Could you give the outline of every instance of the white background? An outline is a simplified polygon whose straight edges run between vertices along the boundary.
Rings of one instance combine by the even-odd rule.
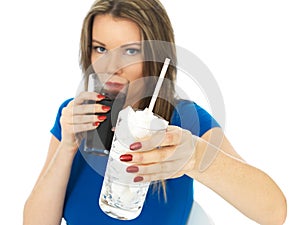
[[[226,111],[226,121],[225,132],[238,152],[251,164],[260,168],[269,174],[278,184],[286,195],[288,203],[288,216],[286,224],[291,225],[298,224],[299,195],[298,174],[300,170],[297,155],[300,149],[298,141],[300,121],[299,116],[300,110],[298,97],[300,93],[298,86],[300,73],[300,32],[300,8],[296,0],[261,0],[243,1],[237,0],[221,1],[163,0],[174,26],[177,44],[188,49],[194,53],[209,67],[220,87],[225,101]],[[0,200],[1,209],[0,224],[21,224],[23,206],[44,162],[50,137],[49,131],[53,124],[58,107],[65,99],[74,96],[81,74],[78,64],[79,40],[81,26],[83,18],[93,0],[72,1],[68,0],[63,1],[53,0],[48,2],[33,0],[0,1],[0,44],[1,86],[0,90],[1,104],[0,116],[1,138],[1,150],[0,165],[1,185]],[[201,185],[195,184],[195,198],[213,219],[216,225],[241,225],[254,224],[214,193]],[[200,91],[192,88],[190,83],[183,77],[179,77],[178,84],[186,89],[191,98],[206,107]]]

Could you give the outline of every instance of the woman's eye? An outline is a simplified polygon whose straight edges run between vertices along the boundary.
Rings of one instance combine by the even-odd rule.
[[[139,52],[140,54],[140,49],[130,48],[125,50],[127,51],[125,53],[128,55],[133,56],[138,54]]]
[[[106,48],[99,46],[95,46],[93,47],[95,51],[101,54],[103,54],[107,52]]]

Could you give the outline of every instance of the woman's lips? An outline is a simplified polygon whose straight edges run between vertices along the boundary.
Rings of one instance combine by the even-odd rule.
[[[105,83],[106,89],[111,90],[116,90],[121,91],[125,86],[125,84],[117,82],[113,82],[109,81]]]

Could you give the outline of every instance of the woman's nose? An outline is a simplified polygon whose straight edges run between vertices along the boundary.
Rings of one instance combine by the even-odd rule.
[[[107,55],[106,66],[106,72],[110,74],[119,74],[121,70],[122,67],[121,62],[121,58],[118,52],[119,51],[112,51]]]
[[[122,70],[122,65],[121,61],[122,61],[118,51],[111,51],[102,56],[97,59],[93,66],[95,71],[95,72],[99,73],[112,74],[120,74]]]

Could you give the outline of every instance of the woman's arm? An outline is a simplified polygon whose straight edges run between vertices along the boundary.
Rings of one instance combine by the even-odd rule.
[[[25,204],[24,211],[23,225],[38,225],[42,224],[47,225],[57,225],[61,223],[64,201],[67,184],[69,179],[70,171],[72,163],[74,156],[74,151],[70,151],[66,148],[53,136],[52,137],[50,143],[48,154],[45,164],[39,177],[30,195]]]
[[[198,181],[210,188],[235,207],[246,216],[260,224],[265,225],[281,225],[285,222],[287,205],[284,195],[274,181],[264,172],[248,164],[239,156],[226,138],[221,128],[213,128],[208,131],[201,137],[193,136],[189,131],[173,126],[169,126],[165,137],[160,147],[149,151],[138,151],[143,148],[141,144],[135,143],[131,145],[132,152],[128,152],[131,156],[130,164],[138,168],[136,176],[140,176],[139,180],[150,181],[179,177],[185,174]]]
[[[207,132],[200,138],[198,139],[195,154],[195,162],[193,170],[187,172],[187,175],[197,180],[217,193],[245,215],[258,223],[264,225],[281,225],[285,222],[287,206],[285,198],[281,190],[271,178],[264,172],[244,162],[240,156],[235,151],[225,136],[220,128],[213,128]],[[214,150],[217,152],[216,156],[205,171],[199,170],[203,157],[203,153],[206,151],[212,151],[212,146],[207,144],[208,142],[219,147]],[[213,143],[215,139],[217,143]]]
[[[32,192],[26,202],[24,208],[24,212],[23,225],[56,225],[60,224],[62,216],[65,196],[67,186],[74,157],[78,149],[80,140],[74,134],[94,129],[105,119],[99,117],[94,113],[103,113],[109,111],[100,104],[96,104],[96,102],[101,100],[105,97],[93,92],[82,92],[77,98],[69,102],[67,106],[62,109],[60,121],[55,121],[61,125],[61,142],[53,136],[51,139],[47,158],[45,164],[35,185]],[[89,100],[93,100],[94,104],[82,104]]]

